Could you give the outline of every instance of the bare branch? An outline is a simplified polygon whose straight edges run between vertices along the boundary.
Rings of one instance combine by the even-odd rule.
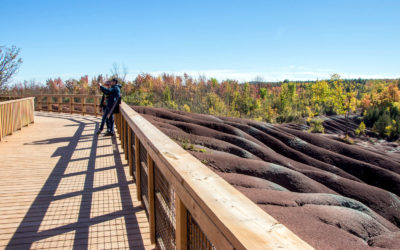
[[[20,58],[19,57],[20,49],[13,46],[10,48],[8,48],[4,46],[0,46],[0,90],[4,88],[5,88],[6,85],[12,78],[17,72],[19,68],[22,63],[22,59]]]
[[[112,77],[115,77],[123,81],[124,82],[126,81],[126,77],[128,73],[128,71],[127,67],[123,64],[122,65],[122,70],[120,64],[115,63],[114,62],[110,71]]]

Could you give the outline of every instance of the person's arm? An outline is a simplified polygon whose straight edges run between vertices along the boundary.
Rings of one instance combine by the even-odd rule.
[[[111,92],[111,90],[103,86],[100,86],[100,89],[104,94],[109,95]]]

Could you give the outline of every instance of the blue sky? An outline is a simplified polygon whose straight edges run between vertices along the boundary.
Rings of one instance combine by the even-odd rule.
[[[86,75],[109,74],[113,64],[125,65],[130,79],[142,72],[156,74],[163,72],[178,74],[187,72],[195,77],[201,75],[222,79],[253,80],[257,75],[268,81],[319,79],[327,78],[333,73],[340,73],[343,77],[400,78],[400,1],[305,1],[266,1],[217,1],[154,1],[38,1],[2,0],[0,7],[2,30],[0,34],[0,45],[20,47],[23,64],[14,81],[31,80],[44,81],[49,78],[59,76],[65,79]]]

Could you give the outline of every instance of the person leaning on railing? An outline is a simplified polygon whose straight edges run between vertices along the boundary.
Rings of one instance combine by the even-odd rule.
[[[108,95],[108,98],[106,100],[106,106],[103,112],[103,118],[107,124],[107,131],[104,136],[111,136],[115,135],[114,128],[114,115],[113,117],[114,110],[118,103],[120,99],[120,93],[121,85],[118,84],[118,80],[116,78],[112,78],[109,82],[111,87],[109,88],[102,86],[99,83],[100,89],[104,95]],[[100,126],[99,130],[95,133],[100,134],[103,128],[104,127]]]

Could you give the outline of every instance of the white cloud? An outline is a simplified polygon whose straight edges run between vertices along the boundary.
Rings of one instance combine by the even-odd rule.
[[[346,79],[363,78],[367,79],[400,78],[400,74],[388,73],[344,73],[329,69],[310,70],[304,67],[291,65],[287,67],[272,71],[244,71],[229,69],[218,69],[196,70],[163,71],[137,72],[132,72],[127,75],[127,80],[134,80],[139,73],[148,73],[155,76],[165,73],[181,76],[185,73],[195,78],[202,76],[209,78],[213,77],[221,81],[228,79],[237,80],[240,82],[251,81],[261,77],[265,81],[282,81],[286,79],[291,80],[306,80],[329,79],[333,73],[337,73]],[[41,75],[37,75],[29,79],[24,79],[18,76],[14,78],[14,82],[21,82],[24,80],[30,80],[34,79],[44,83],[47,79],[59,77],[56,75],[51,75],[45,76]],[[73,73],[65,73],[58,76],[65,80],[72,78],[79,78],[85,74]],[[89,79],[101,73],[93,72],[88,74]]]
[[[359,78],[371,79],[386,78],[399,78],[400,74],[384,73],[381,74],[377,73],[364,74],[366,73],[342,73],[331,70],[324,69],[316,71],[296,71],[296,66],[289,66],[287,70],[277,71],[241,71],[228,69],[214,70],[193,70],[171,71],[162,71],[144,72],[153,75],[159,75],[165,73],[172,74],[177,76],[185,73],[196,78],[200,76],[204,76],[208,78],[212,77],[221,80],[230,79],[237,80],[240,82],[251,81],[260,76],[265,81],[282,81],[286,79],[291,80],[306,80],[329,79],[333,73],[338,73],[344,78],[350,79]],[[135,72],[137,73],[128,74],[128,79],[132,80],[141,72]]]

